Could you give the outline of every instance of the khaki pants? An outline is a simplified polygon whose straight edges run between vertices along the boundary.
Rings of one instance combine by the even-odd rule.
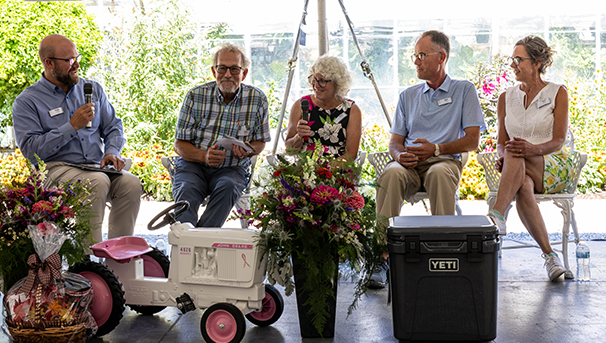
[[[432,157],[418,164],[416,168],[408,169],[393,160],[389,163],[378,181],[379,187],[377,188],[376,203],[377,216],[390,218],[400,215],[402,204],[405,198],[418,192],[422,184],[428,194],[432,215],[455,215],[456,194],[463,167],[461,161],[436,157]]]
[[[133,236],[134,228],[139,211],[141,201],[142,189],[141,183],[137,177],[125,171],[120,174],[108,174],[101,172],[89,171],[66,165],[61,162],[49,162],[46,166],[48,173],[48,180],[56,181],[61,183],[77,179],[90,180],[91,192],[90,199],[93,216],[91,221],[95,243],[102,242],[102,225],[107,201],[112,204],[112,208],[109,216],[108,231],[108,238],[112,238],[124,236]]]

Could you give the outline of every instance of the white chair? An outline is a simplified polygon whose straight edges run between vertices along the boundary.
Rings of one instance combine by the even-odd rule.
[[[574,181],[571,185],[560,193],[552,194],[535,194],[536,202],[548,201],[552,201],[561,211],[563,218],[562,241],[550,242],[551,245],[562,245],[561,251],[564,261],[564,265],[567,270],[564,277],[571,280],[574,276],[569,267],[568,254],[568,243],[569,229],[572,225],[573,232],[575,236],[575,243],[579,242],[579,235],[576,221],[573,209],[576,190],[581,171],[587,160],[587,154],[579,152],[574,150],[574,137],[570,131],[565,145],[572,149],[568,155],[572,158],[573,164],[572,177]],[[487,201],[490,210],[494,206],[500,181],[500,174],[494,166],[498,159],[498,155],[495,151],[488,153],[481,153],[477,155],[478,161],[485,171],[485,177],[489,190]],[[504,247],[501,249],[507,249],[533,247],[539,248],[538,244],[531,244],[514,240],[510,240],[520,245]],[[506,219],[513,204],[510,204],[504,214]]]
[[[376,180],[378,181],[379,178],[384,171],[387,165],[391,161],[391,157],[388,151],[384,151],[382,152],[372,153],[368,155],[368,159],[370,164],[374,167]],[[420,191],[404,199],[406,202],[412,205],[420,201],[423,202],[426,212],[430,214],[431,213],[424,199],[428,199],[428,194],[424,191]],[[466,164],[468,159],[468,152],[463,152],[461,158],[463,168]],[[457,194],[456,203],[456,207],[455,207],[457,215],[461,215],[462,213],[460,206],[458,202],[459,199]]]
[[[238,209],[250,210],[250,202],[251,194],[250,190],[257,159],[257,155],[253,155],[251,158],[251,163],[249,173],[249,177],[247,181],[247,185],[243,191],[242,195],[240,197],[236,202],[234,206]],[[172,181],[177,161],[180,156],[163,156],[161,159],[162,164],[167,170]],[[241,219],[241,228],[248,228],[248,224],[246,220]],[[202,206],[206,205],[208,201],[208,197],[203,201]]]

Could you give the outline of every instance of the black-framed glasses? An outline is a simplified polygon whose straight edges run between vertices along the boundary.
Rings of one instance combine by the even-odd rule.
[[[441,54],[441,52],[438,52],[428,53],[421,52],[417,54],[413,54],[410,56],[413,63],[418,59],[421,61],[423,61],[427,58],[426,57],[430,55]]]
[[[219,74],[225,74],[229,68],[230,72],[230,74],[235,75],[239,74],[242,70],[244,68],[237,66],[228,67],[224,65],[217,65],[216,64],[215,69]]]
[[[531,60],[531,57],[525,58],[518,56],[514,56],[516,57],[509,57],[510,62],[518,66],[520,65],[521,61],[526,60]]]
[[[316,79],[313,75],[310,75],[308,78],[309,83],[312,85],[316,85],[316,84],[321,87],[326,87],[327,83],[333,81],[331,80],[320,80]]]
[[[48,59],[59,60],[66,61],[70,64],[70,68],[76,61],[79,62],[80,62],[82,54],[78,54],[78,56],[71,58],[68,59],[64,58],[48,57]]]

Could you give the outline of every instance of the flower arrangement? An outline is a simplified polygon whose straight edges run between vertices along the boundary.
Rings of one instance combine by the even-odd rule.
[[[266,179],[266,184],[254,183],[263,190],[252,198],[250,210],[238,211],[237,217],[249,220],[249,224],[259,228],[258,241],[263,257],[267,257],[267,276],[270,283],[284,286],[287,297],[294,291],[292,255],[293,261],[298,260],[305,272],[306,278],[301,290],[310,294],[307,304],[311,305],[309,312],[314,326],[321,333],[328,316],[326,304],[328,298],[334,295],[332,288],[339,271],[339,262],[347,264],[352,276],[362,273],[356,285],[354,300],[349,309],[350,314],[358,300],[367,288],[369,280],[364,275],[369,276],[377,265],[378,249],[374,232],[375,222],[375,210],[374,201],[365,197],[357,191],[360,169],[354,162],[336,161],[332,156],[323,154],[328,150],[318,142],[309,145],[308,150],[292,156],[277,156],[278,162],[273,167],[273,177]]]
[[[11,285],[27,274],[27,257],[35,252],[30,235],[27,229],[28,225],[37,225],[46,221],[55,223],[62,228],[69,239],[62,245],[59,255],[63,256],[69,265],[79,262],[86,256],[86,242],[92,242],[92,228],[90,224],[90,210],[87,198],[90,194],[89,187],[89,181],[78,180],[54,185],[47,187],[45,166],[44,161],[38,160],[38,170],[19,154],[12,159],[24,159],[15,163],[16,167],[24,163],[25,168],[17,172],[12,171],[12,184],[4,184],[0,189],[0,275],[4,282],[4,292]]]

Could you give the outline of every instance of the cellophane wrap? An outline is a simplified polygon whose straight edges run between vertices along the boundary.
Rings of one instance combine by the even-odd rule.
[[[96,334],[97,326],[95,320],[88,310],[94,296],[93,289],[89,280],[78,274],[60,270],[60,277],[54,278],[47,284],[43,284],[36,274],[33,286],[29,289],[23,287],[29,276],[21,279],[11,287],[3,302],[7,322],[30,324],[36,327],[44,327],[44,323],[59,322],[71,325],[86,322],[88,336]],[[66,238],[58,227],[53,223],[45,222],[35,226],[29,225],[30,236],[39,258],[39,263],[44,263],[48,257],[58,252]]]

